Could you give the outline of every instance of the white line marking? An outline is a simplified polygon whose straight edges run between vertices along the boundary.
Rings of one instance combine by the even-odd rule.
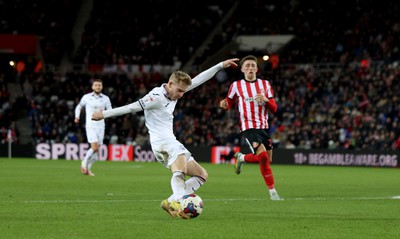
[[[159,202],[163,199],[143,199],[121,200],[77,200],[34,200],[22,201],[25,203],[44,203],[42,204],[51,203],[122,203],[143,202]],[[400,195],[398,196],[374,197],[342,197],[324,198],[320,197],[314,198],[285,198],[281,201],[289,200],[300,201],[298,200],[311,201],[322,201],[345,200],[400,200]],[[269,198],[245,198],[247,199],[239,198],[225,198],[223,199],[206,199],[203,201],[260,201],[269,200]]]
[[[290,198],[287,200],[302,200],[319,201],[338,200],[389,200],[400,199],[400,196],[388,196],[386,197],[347,197],[349,198],[343,197],[325,198]]]

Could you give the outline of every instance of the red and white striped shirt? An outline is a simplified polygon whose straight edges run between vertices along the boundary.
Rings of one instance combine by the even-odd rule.
[[[243,79],[233,82],[231,85],[226,98],[229,104],[228,109],[230,109],[233,104],[235,100],[238,100],[238,108],[240,115],[240,125],[241,131],[249,129],[268,129],[268,110],[274,113],[277,111],[277,105],[274,99],[274,92],[272,87],[269,81],[257,78],[256,80],[251,82]],[[260,93],[264,93],[269,100],[268,104],[264,102],[259,103],[255,100],[255,96]]]

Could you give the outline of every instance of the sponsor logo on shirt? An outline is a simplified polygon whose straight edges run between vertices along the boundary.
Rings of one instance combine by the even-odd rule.
[[[255,97],[246,97],[245,96],[244,101],[248,102],[255,101]]]

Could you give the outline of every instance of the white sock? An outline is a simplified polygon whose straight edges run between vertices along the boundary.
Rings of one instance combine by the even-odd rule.
[[[245,157],[245,155],[241,153],[239,157],[239,160],[243,162],[245,162],[244,155]]]
[[[94,153],[92,155],[88,160],[88,169],[89,171],[92,167],[94,163],[98,158],[98,152]]]
[[[274,187],[273,189],[269,189],[270,196],[271,195],[275,193],[277,193],[277,192]]]
[[[185,195],[188,194],[194,193],[196,191],[205,183],[205,180],[203,178],[195,176],[192,177],[185,181],[186,186]]]
[[[186,189],[185,180],[185,175],[183,172],[179,171],[175,171],[172,176],[171,181],[171,186],[173,193],[169,198],[169,199],[167,200],[171,202],[172,200],[179,201],[185,194],[185,187]]]
[[[86,168],[87,168],[88,162],[89,158],[90,159],[94,152],[92,148],[90,148],[87,152],[83,161],[82,162],[82,166]]]

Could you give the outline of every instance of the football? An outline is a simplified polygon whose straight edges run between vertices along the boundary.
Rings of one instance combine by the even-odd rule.
[[[183,196],[183,197],[181,201],[181,207],[184,213],[190,217],[191,218],[195,218],[199,216],[202,212],[204,204],[203,205],[203,201],[199,195],[195,194],[190,194]]]

